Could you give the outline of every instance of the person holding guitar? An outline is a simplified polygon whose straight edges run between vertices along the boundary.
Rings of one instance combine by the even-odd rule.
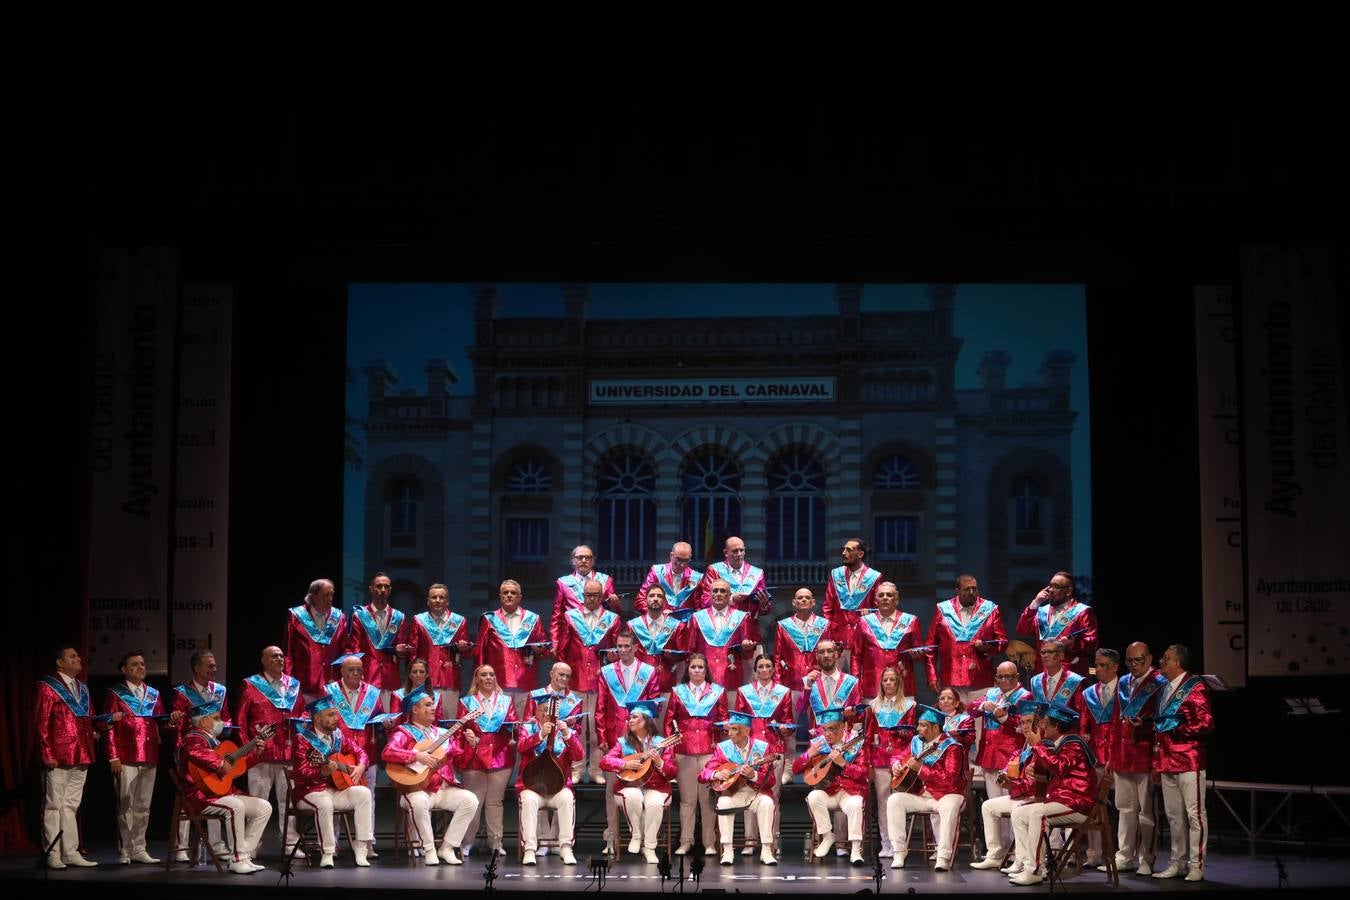
[[[878,694],[868,705],[865,721],[866,739],[878,809],[885,809],[891,790],[891,760],[902,752],[916,732],[918,706],[914,699],[905,695],[901,672],[896,666],[885,666],[880,673]],[[893,858],[893,848],[886,816],[881,816],[878,823],[881,846],[879,858]]]
[[[320,868],[332,868],[336,842],[333,817],[334,811],[353,811],[356,835],[353,847],[355,865],[366,868],[369,843],[372,839],[371,814],[372,792],[361,782],[370,761],[362,747],[344,741],[339,725],[342,717],[330,697],[321,697],[306,706],[312,715],[312,728],[298,721],[292,755],[295,789],[300,801],[313,809],[321,844]]]
[[[240,736],[246,740],[255,737],[260,726],[266,724],[274,726],[273,734],[247,773],[248,790],[251,795],[265,799],[275,790],[279,825],[287,851],[298,839],[294,823],[286,821],[287,789],[285,766],[291,755],[291,735],[288,719],[301,717],[305,707],[299,680],[284,673],[286,655],[278,645],[264,647],[261,656],[262,671],[245,679],[240,690],[235,716]]]
[[[226,729],[233,727],[225,685],[214,681],[218,668],[215,655],[209,648],[192,652],[188,663],[193,677],[187,682],[175,686],[171,699],[171,712],[181,713],[177,721],[179,736],[190,727],[190,713],[198,706],[213,706],[219,714],[219,720]],[[213,819],[207,824],[213,854],[219,859],[229,859],[230,851],[222,839],[219,822]],[[188,844],[189,822],[185,819],[181,821],[177,846],[184,847]],[[175,862],[188,862],[188,856],[186,850],[177,853]]]
[[[760,835],[771,836],[774,832],[774,817],[775,811],[773,763],[781,756],[781,751],[771,752],[767,741],[750,737],[752,718],[750,713],[732,710],[727,721],[719,724],[726,728],[728,738],[720,742],[699,776],[700,781],[710,785],[721,794],[717,799],[718,816],[722,847],[721,865],[732,865],[735,860],[733,845],[736,811],[743,810],[756,816]],[[767,865],[777,865],[771,838],[762,843],[760,854],[761,862]]]
[[[935,871],[949,871],[953,857],[969,773],[966,751],[962,744],[942,730],[946,715],[937,708],[921,705],[917,723],[918,733],[903,752],[892,760],[892,792],[887,802],[888,827],[895,848],[891,869],[903,868],[908,850],[907,816],[911,814],[937,814],[938,820]]]
[[[701,653],[689,655],[683,682],[674,687],[665,719],[665,733],[668,738],[677,732],[684,737],[676,749],[678,780],[681,795],[680,812],[680,842],[674,854],[682,856],[688,854],[694,844],[696,807],[701,815],[704,853],[710,855],[716,852],[714,813],[709,787],[699,782],[700,773],[712,755],[716,741],[713,724],[726,718],[728,696],[722,686],[707,679],[707,660]]]
[[[202,815],[223,821],[230,834],[231,860],[230,871],[239,874],[251,874],[265,868],[252,862],[252,856],[271,818],[272,806],[265,800],[244,794],[234,783],[233,770],[248,754],[261,749],[262,742],[270,732],[270,726],[259,728],[259,736],[241,749],[243,753],[226,753],[218,737],[224,729],[219,704],[210,702],[193,707],[187,718],[188,726],[180,738],[177,753],[177,765],[185,785],[184,800]],[[208,786],[208,779],[214,777],[221,779],[217,787]],[[241,834],[240,818],[244,821]]]
[[[1015,807],[1035,799],[1036,791],[1032,761],[1032,745],[1039,739],[1025,740],[1022,727],[1029,724],[1033,733],[1039,734],[1040,723],[1045,707],[1028,697],[1015,704],[1014,711],[1019,730],[1019,737],[1023,737],[1023,746],[1009,755],[1006,765],[996,776],[1003,793],[985,800],[981,808],[986,848],[985,859],[973,861],[971,867],[977,869],[996,869],[1003,865],[1007,847],[1002,819],[1010,816]],[[1008,875],[1018,874],[1021,870],[1015,861]]]
[[[565,720],[580,704],[580,697],[568,694],[564,679],[561,693],[540,695],[538,690],[531,695],[532,715],[518,730],[517,751],[522,761],[515,787],[520,803],[519,825],[523,846],[522,865],[535,865],[538,848],[538,821],[541,808],[556,811],[559,855],[564,865],[577,865],[573,850],[575,835],[575,797],[572,787],[574,764],[584,758],[585,751],[578,734]],[[555,663],[553,684],[557,684],[560,675],[571,675],[566,663]]]
[[[786,735],[795,733],[796,728],[791,691],[787,686],[776,682],[776,668],[771,657],[761,654],[756,659],[753,667],[754,679],[731,695],[735,707],[751,715],[751,738],[765,742],[770,753],[779,755],[772,768],[774,777],[772,793],[776,811],[787,748],[785,744]],[[763,842],[772,848],[777,828],[762,836],[758,826],[758,820],[750,809],[745,813],[746,843],[742,855],[752,855],[755,842]]]
[[[824,732],[814,738],[806,751],[793,761],[793,774],[802,774],[808,784],[815,785],[806,798],[820,842],[812,852],[818,858],[824,858],[835,844],[835,836],[831,821],[831,813],[842,810],[846,818],[852,865],[862,865],[863,818],[869,773],[867,756],[862,747],[866,733],[859,727],[850,738],[845,738],[846,726],[843,708],[831,707],[817,712],[816,719]]]
[[[658,863],[655,851],[663,812],[670,799],[671,791],[670,779],[677,775],[673,746],[681,739],[678,733],[664,740],[659,740],[655,722],[658,714],[659,700],[647,699],[628,703],[627,732],[618,739],[601,762],[601,769],[615,774],[614,792],[621,796],[632,837],[628,845],[628,853],[642,852],[647,863]]]
[[[411,809],[424,851],[425,865],[439,865],[442,860],[450,865],[463,865],[457,849],[463,845],[470,822],[475,818],[480,805],[479,798],[460,784],[455,773],[467,765],[480,741],[479,735],[472,730],[458,731],[469,721],[481,715],[481,710],[465,717],[449,732],[437,727],[435,715],[436,699],[427,693],[418,694],[409,711],[409,720],[392,733],[382,753],[390,778],[400,787],[404,800]],[[453,816],[444,834],[438,853],[431,818],[431,809],[450,810]],[[416,768],[409,773],[410,779],[422,776],[411,785],[404,785],[395,766]]]

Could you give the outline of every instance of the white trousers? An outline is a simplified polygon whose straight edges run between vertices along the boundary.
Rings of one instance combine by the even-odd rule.
[[[1133,862],[1137,858],[1152,867],[1155,860],[1155,840],[1156,820],[1153,797],[1153,790],[1149,773],[1133,773],[1116,771],[1114,775],[1114,797],[1119,816],[1117,842],[1117,856],[1122,860]]]
[[[1207,815],[1205,803],[1205,770],[1196,772],[1162,773],[1161,780],[1165,812],[1168,819],[1171,843],[1170,865],[1203,870],[1207,836]]]
[[[466,769],[458,772],[464,787],[479,799],[480,805],[476,806],[467,824],[466,841],[471,842],[475,840],[485,811],[488,846],[494,850],[502,848],[503,832],[503,801],[505,790],[511,779],[511,768],[504,768],[488,772],[480,769]]]
[[[60,833],[60,841],[51,851],[66,860],[78,856],[80,844],[78,831],[77,816],[87,775],[88,766],[59,767],[44,769],[43,838],[44,848],[51,846]]]
[[[738,809],[744,807],[747,817],[753,815],[757,823],[759,835],[774,835],[774,819],[776,807],[773,797],[759,793],[755,788],[743,784],[732,796],[723,794],[718,797],[717,808],[721,810],[729,808]],[[730,847],[734,842],[735,812],[718,815],[721,842],[724,847]]]
[[[996,834],[992,834],[986,829],[984,836],[988,855],[988,848],[997,847],[1004,851],[1012,845],[1012,827],[1010,819],[998,818],[997,823],[997,829]],[[1001,799],[1008,796],[1007,787],[998,783],[997,777],[1000,771],[981,767],[986,791],[986,795],[989,800]]]
[[[1016,806],[1011,812],[1016,855],[1026,871],[1041,871],[1041,840],[1045,819],[1052,818],[1064,820],[1071,824],[1082,823],[1087,817],[1080,813],[1075,813],[1066,806],[1057,802],[1036,803],[1032,802]]]
[[[716,846],[716,828],[711,786],[698,782],[698,776],[712,754],[690,755],[676,754],[677,778],[680,791],[680,832],[679,841],[681,845],[694,843],[696,808],[701,814],[702,843],[705,848]]]
[[[436,846],[431,817],[431,809],[452,811],[451,820],[443,836],[442,846],[458,848],[464,844],[470,821],[475,818],[479,807],[479,798],[464,788],[443,784],[434,795],[422,790],[406,794],[405,799],[413,814],[413,819],[424,848],[430,849]]]
[[[520,817],[519,826],[524,850],[532,852],[538,850],[538,822],[541,809],[554,810],[557,814],[558,844],[562,847],[571,847],[574,843],[575,817],[575,797],[571,788],[564,788],[546,799],[535,791],[525,788],[519,792]]]
[[[776,810],[778,806],[784,769],[791,770],[787,765],[787,760],[781,758],[775,762],[771,764],[775,780],[773,787],[772,799]],[[747,842],[752,843],[761,842],[761,830],[753,810],[746,810],[744,814],[745,829]],[[777,835],[778,828],[773,827],[767,833],[771,835]],[[768,843],[772,846],[778,842],[771,839]]]
[[[304,802],[313,808],[323,853],[330,854],[336,852],[336,836],[334,824],[334,812],[354,812],[355,840],[367,843],[373,839],[369,809],[373,802],[370,790],[363,785],[355,785],[340,792],[331,788],[312,792],[304,796]]]
[[[1011,814],[1013,809],[1022,804],[1024,800],[1016,800],[1006,794],[984,801],[981,808],[986,849],[985,858],[1000,857],[1008,850],[1010,842],[1005,836],[1011,831]]]
[[[579,782],[583,768],[588,769],[592,782],[602,775],[599,765],[606,749],[600,746],[596,729],[596,711],[598,692],[593,691],[582,693],[582,711],[589,714],[578,722],[578,730],[582,732],[581,738],[586,751],[585,757],[574,762],[572,770],[572,779],[574,784]]]
[[[267,801],[247,795],[236,794],[215,798],[202,808],[202,815],[222,820],[230,836],[230,844],[234,861],[251,859],[272,815],[272,807]]]
[[[286,778],[286,767],[284,763],[273,762],[255,764],[247,770],[248,794],[268,801],[271,794],[276,793],[278,832],[282,835],[286,846],[292,846],[298,838],[294,821],[287,821],[284,815],[288,800],[288,786]]]
[[[949,865],[953,857],[964,799],[962,794],[948,794],[937,800],[927,793],[921,795],[897,792],[890,795],[886,808],[889,829],[893,848],[896,859],[903,860],[908,852],[908,819],[910,815],[936,814],[938,821],[937,828],[935,862],[944,866]]]
[[[842,811],[846,817],[849,841],[861,841],[863,837],[864,798],[844,791],[831,795],[820,789],[814,789],[808,793],[806,800],[818,837],[833,834],[830,816],[831,812]]]
[[[139,853],[147,852],[146,833],[156,777],[157,767],[151,764],[131,764],[123,763],[119,772],[114,774],[114,787],[117,798],[117,815],[120,858],[126,859]]]
[[[873,784],[876,794],[878,810],[888,810],[888,801],[891,794],[891,783],[892,777],[889,768],[873,767]],[[889,814],[879,815],[878,827],[879,835],[883,848],[893,846],[891,833],[889,827]]]
[[[665,808],[670,799],[670,795],[657,790],[628,787],[618,791],[630,829],[630,834],[635,837],[640,836],[644,849],[655,850]]]

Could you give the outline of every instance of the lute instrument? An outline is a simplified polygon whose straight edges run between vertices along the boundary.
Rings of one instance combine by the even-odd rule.
[[[645,782],[652,772],[652,765],[657,759],[650,754],[657,753],[682,741],[682,734],[677,731],[670,736],[657,741],[648,749],[629,754],[622,757],[626,767],[616,774],[620,780],[627,783],[639,785]],[[641,763],[637,769],[626,769],[627,762],[636,762]]]
[[[553,728],[547,738],[541,738],[545,744],[545,750],[524,764],[521,770],[521,782],[529,789],[545,797],[550,797],[562,790],[566,782],[566,773],[562,763],[554,752],[553,745],[557,735],[558,723],[558,697],[555,693],[548,701],[547,722],[552,724]]]
[[[230,741],[223,741],[212,749],[214,753],[229,763],[229,767],[224,774],[208,770],[193,763],[189,763],[189,773],[192,780],[203,791],[218,797],[228,794],[235,779],[246,771],[248,767],[246,757],[256,748],[271,738],[276,726],[270,723],[259,726],[254,738],[241,747]]]
[[[741,764],[729,762],[721,766],[714,772],[712,785],[712,789],[717,792],[734,793],[741,785],[744,780],[743,768],[747,766],[754,770],[760,766],[777,761],[784,755],[780,752],[762,755],[753,755],[747,763]]]
[[[414,752],[424,752],[434,757],[438,767],[448,751],[448,743],[460,730],[483,714],[483,710],[479,708],[474,710],[454,725],[436,737],[423,739],[412,748]],[[386,773],[392,781],[407,790],[419,790],[428,780],[434,769],[416,761],[406,764],[386,763]]]

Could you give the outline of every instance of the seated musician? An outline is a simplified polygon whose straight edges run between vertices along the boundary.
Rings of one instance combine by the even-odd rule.
[[[266,868],[252,862],[252,856],[272,816],[272,805],[265,800],[244,794],[237,785],[232,783],[223,795],[218,796],[194,780],[191,769],[192,765],[211,774],[226,775],[233,765],[216,751],[220,744],[218,737],[224,727],[219,704],[205,703],[192,708],[189,715],[189,724],[179,741],[177,766],[185,786],[184,801],[203,816],[222,819],[230,835],[229,845],[232,849],[230,871],[239,874],[251,874]]]
[[[921,781],[922,788],[912,793],[902,786],[891,793],[887,803],[888,826],[894,849],[892,869],[904,868],[908,845],[907,816],[913,814],[937,815],[938,821],[934,871],[947,871],[951,866],[969,773],[966,751],[961,743],[943,730],[945,715],[936,708],[920,705],[916,735],[902,753],[893,759],[891,765],[892,774],[897,777],[907,770]]]
[[[411,809],[423,848],[425,865],[437,865],[443,860],[450,865],[463,865],[458,852],[470,822],[479,808],[479,798],[461,786],[456,778],[455,769],[464,765],[472,755],[480,739],[474,731],[466,730],[449,740],[443,759],[438,760],[434,755],[415,749],[420,742],[438,739],[443,732],[435,723],[436,699],[427,693],[419,693],[409,713],[409,720],[392,733],[381,755],[384,762],[405,765],[420,763],[429,769],[427,780],[418,788],[404,793],[404,799]],[[449,810],[453,815],[437,852],[431,818],[431,809]]]
[[[1002,817],[1009,817],[1015,807],[1035,800],[1034,768],[1032,764],[1032,746],[1038,739],[1025,741],[1022,748],[1012,753],[1002,771],[996,774],[997,783],[1005,792],[986,799],[981,806],[986,852],[984,859],[972,862],[971,867],[977,869],[998,869],[1003,863],[1008,848],[1003,843]],[[1015,710],[1020,728],[1023,723],[1031,724],[1034,733],[1038,734],[1042,714],[1046,707],[1029,698],[1016,703]],[[1018,862],[1013,862],[1013,868],[1008,870],[1008,875],[1019,874]]]
[[[663,813],[671,794],[670,780],[678,774],[673,744],[662,749],[655,748],[658,736],[655,720],[658,714],[659,700],[647,699],[628,703],[627,732],[618,739],[601,762],[601,770],[614,773],[639,771],[650,762],[650,773],[642,783],[626,781],[620,777],[613,779],[615,792],[622,798],[632,837],[628,845],[628,853],[642,852],[647,863],[658,863],[655,851]]]
[[[1097,792],[1096,759],[1088,742],[1075,732],[1080,716],[1075,710],[1060,706],[1051,706],[1041,725],[1040,742],[1034,725],[1024,720],[1021,733],[1032,746],[1032,765],[1040,772],[1050,776],[1045,802],[1026,803],[1013,808],[1012,817],[1016,853],[1023,870],[1009,878],[1012,884],[1033,885],[1044,881],[1041,857],[1046,818],[1055,818],[1067,824],[1083,822],[1095,804]]]
[[[362,781],[369,762],[364,750],[351,742],[344,742],[339,725],[340,713],[326,694],[307,705],[312,717],[311,728],[302,722],[296,721],[296,738],[292,746],[293,775],[298,801],[313,809],[321,844],[320,868],[333,868],[336,845],[333,811],[354,812],[356,840],[353,846],[355,866],[368,867],[368,844],[373,838],[370,813],[371,791]],[[339,771],[349,779],[351,786],[339,790],[332,777]],[[347,764],[335,758],[343,755],[356,758],[349,772],[340,768]]]
[[[861,741],[845,749],[855,736],[846,737],[845,711],[839,707],[830,707],[817,712],[815,719],[822,727],[822,733],[813,739],[805,752],[794,760],[792,770],[794,774],[800,774],[827,756],[833,765],[832,777],[824,788],[817,787],[809,792],[806,799],[820,841],[813,853],[818,858],[826,857],[835,842],[830,813],[841,810],[846,817],[849,841],[851,845],[850,861],[856,866],[864,863],[862,852],[864,807],[869,777],[868,757]]]
[[[568,692],[566,681],[562,680],[562,692],[554,695],[537,691],[531,694],[530,703],[534,705],[533,716],[518,729],[517,748],[521,763],[515,787],[520,804],[520,831],[523,844],[523,865],[535,865],[538,848],[539,813],[542,808],[557,812],[557,827],[560,858],[565,865],[576,865],[576,860],[573,854],[576,804],[572,787],[574,767],[585,759],[585,749],[578,734],[564,719],[581,705],[580,698]],[[554,793],[545,795],[528,786],[531,762],[551,753],[556,761],[557,775],[562,787]],[[562,673],[571,674],[566,663],[555,663],[553,685],[558,684]],[[556,695],[560,701],[554,714],[559,718],[552,722],[549,698]]]
[[[720,793],[717,802],[718,810],[730,810],[718,816],[722,848],[721,865],[732,865],[735,860],[733,842],[736,812],[744,810],[754,813],[763,839],[760,852],[761,863],[776,865],[772,844],[775,805],[774,796],[774,762],[758,762],[770,753],[767,741],[760,739],[750,740],[752,716],[747,712],[733,711],[723,724],[729,737],[716,745],[714,752],[699,777],[703,783],[721,784],[732,778],[740,778],[739,783],[732,791]]]

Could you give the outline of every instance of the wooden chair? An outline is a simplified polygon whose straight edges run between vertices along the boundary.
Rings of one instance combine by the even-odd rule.
[[[292,767],[288,764],[283,768],[288,786],[285,816],[296,819],[297,843],[301,846],[307,865],[313,866],[312,856],[322,852],[321,837],[318,830],[317,811],[314,806],[303,798],[297,795]],[[348,849],[354,851],[354,827],[351,811],[334,810],[334,829],[340,828],[346,838]],[[285,838],[283,833],[282,844],[283,855],[288,855]]]
[[[1050,817],[1045,820],[1042,839],[1047,847],[1047,872],[1052,890],[1055,880],[1063,884],[1062,871],[1072,860],[1081,873],[1082,867],[1081,858],[1086,845],[1087,836],[1094,832],[1100,834],[1108,882],[1113,886],[1118,886],[1119,881],[1115,863],[1114,833],[1107,803],[1107,798],[1111,785],[1111,779],[1105,777],[1099,781],[1096,801],[1086,820],[1079,823],[1068,822],[1064,817]],[[1061,849],[1055,849],[1049,846],[1048,834],[1050,829],[1064,827],[1069,829],[1069,835]]]
[[[606,854],[613,863],[620,859],[619,846],[622,842],[621,823],[628,824],[623,798],[617,791],[613,791],[607,803],[607,824],[610,838],[606,845]],[[666,797],[664,804],[664,819],[657,843],[663,845],[668,855],[671,849],[671,813],[675,784],[672,782],[672,790]],[[607,792],[611,785],[607,783],[605,787]]]
[[[963,847],[968,851],[971,861],[978,859],[976,848],[977,831],[975,822],[974,803],[971,789],[968,783],[965,791],[962,808],[958,822],[957,838],[951,862],[955,863],[958,855]],[[932,820],[935,814],[915,815],[909,817],[909,852],[918,852],[926,863],[935,858],[937,845],[934,839],[934,828]],[[921,840],[917,848],[913,840],[913,831],[916,821],[921,832]]]
[[[557,811],[550,809],[540,808],[536,824],[537,848],[555,851],[561,846],[560,837],[543,837],[545,833],[553,830],[553,826],[557,821]],[[523,831],[519,823],[523,820],[519,793],[517,791],[517,861],[523,860],[524,848]],[[577,799],[576,792],[573,788],[574,810]]]
[[[825,861],[829,857],[823,858],[817,858],[813,853],[820,840],[820,836],[815,827],[814,816],[808,811],[809,830],[804,850],[805,857],[808,863],[813,864]],[[873,805],[865,796],[863,807],[863,819],[862,824],[864,856],[872,844],[874,822],[871,813]],[[838,829],[834,829],[836,838],[835,847],[851,848],[846,833],[840,836]],[[845,818],[842,811],[830,813],[833,826],[836,817]],[[883,810],[878,814],[884,814]]]
[[[224,874],[224,868],[212,849],[207,833],[207,817],[187,799],[186,785],[176,768],[170,768],[169,773],[176,792],[170,823],[168,846],[164,864],[166,871],[172,869],[175,857],[179,851],[187,851],[190,864],[195,867],[203,849],[219,873]],[[179,846],[180,824],[185,817],[189,823],[189,836],[187,846]]]

